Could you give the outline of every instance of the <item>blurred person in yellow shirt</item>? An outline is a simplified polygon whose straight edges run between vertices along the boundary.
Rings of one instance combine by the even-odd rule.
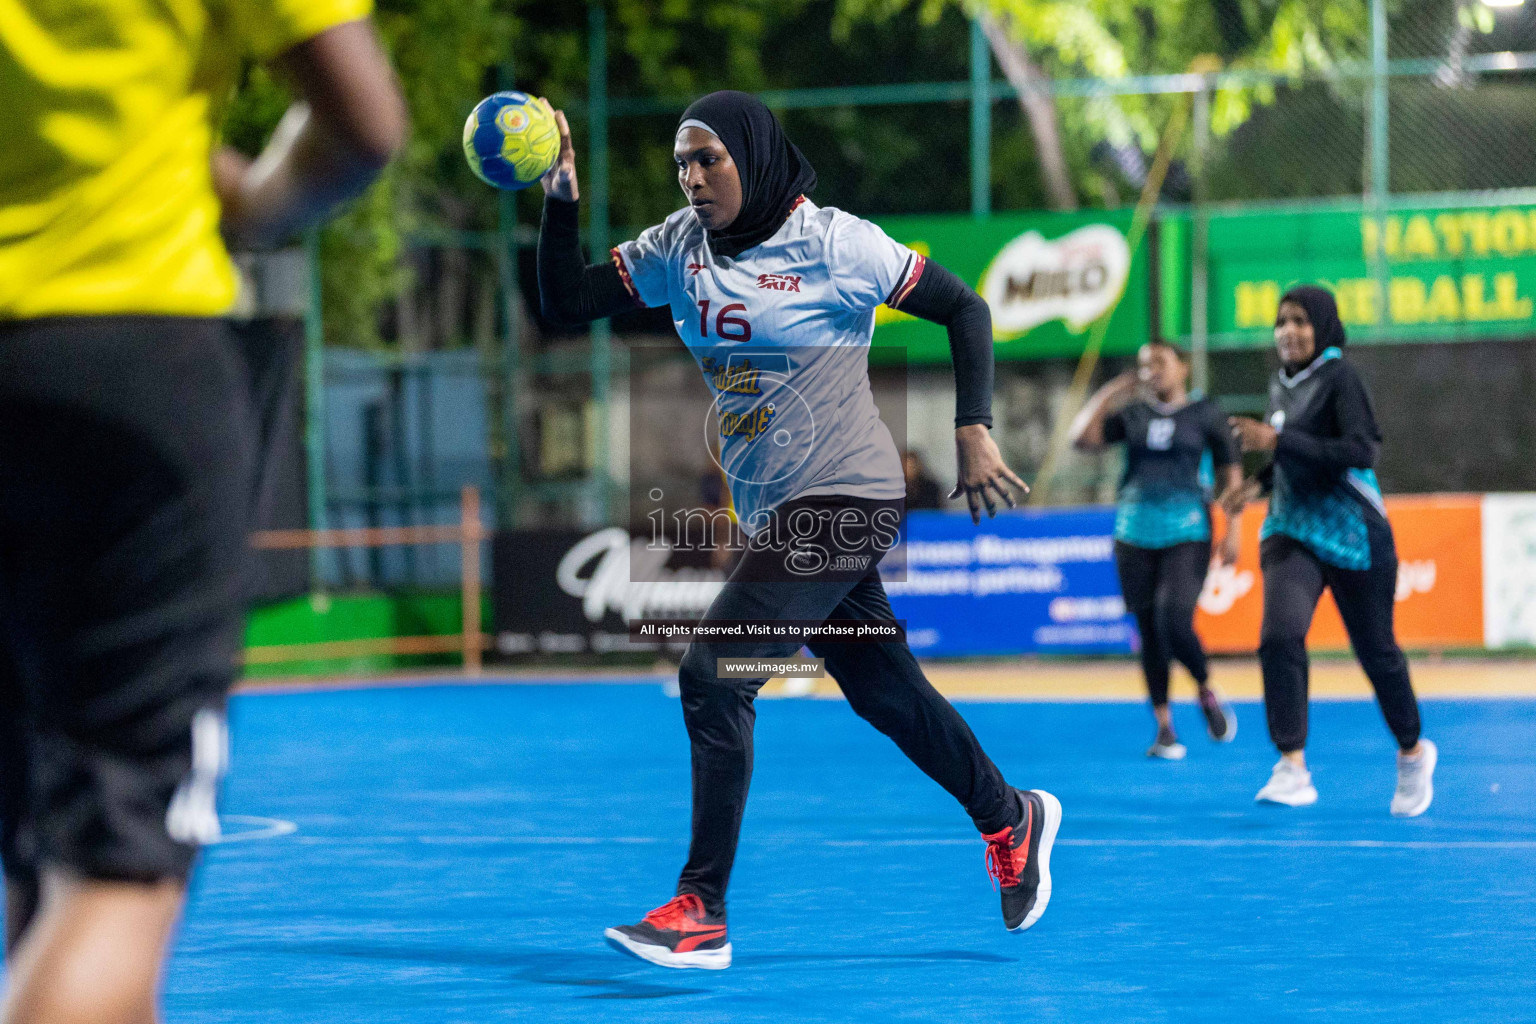
[[[277,243],[366,187],[403,143],[407,119],[397,83],[370,23],[371,0],[0,0],[0,392],[0,861],[4,864],[7,974],[0,1024],[148,1024],[156,1018],[157,983],[199,844],[218,836],[215,800],[226,757],[225,707],[243,632],[254,444],[244,373],[223,322],[238,287],[224,239],[254,248]],[[218,145],[218,122],[243,62],[267,61],[300,97],[254,162]]]

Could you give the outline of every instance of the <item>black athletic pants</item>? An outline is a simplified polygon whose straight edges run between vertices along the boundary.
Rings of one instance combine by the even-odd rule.
[[[1152,706],[1159,707],[1168,704],[1170,660],[1176,657],[1202,687],[1209,677],[1205,652],[1193,625],[1194,612],[1210,565],[1211,541],[1189,541],[1161,549],[1144,548],[1117,541],[1114,550],[1124,601],[1136,620],[1141,640],[1140,658]]]
[[[754,697],[766,679],[722,679],[717,676],[717,658],[789,658],[802,646],[799,641],[693,642],[684,655],[679,674],[682,705],[692,753],[693,806],[691,850],[677,892],[697,894],[711,913],[723,913],[727,885],[735,856],[753,764]],[[1019,823],[1021,812],[997,766],[989,759],[960,715],[927,681],[905,642],[858,643],[814,642],[808,645],[843,691],[854,711],[892,739],[917,766],[958,799],[981,832],[991,833]],[[892,620],[894,616],[876,568],[885,546],[872,551],[868,566],[851,571],[785,572],[786,554],[778,544],[748,549],[705,617],[704,623],[750,620]],[[808,516],[824,524],[845,508],[869,517],[883,508],[900,510],[900,504],[839,496],[797,498],[774,511],[778,523]],[[840,541],[827,546],[845,551],[850,545]]]
[[[1325,564],[1303,544],[1282,534],[1265,539],[1260,550],[1264,583],[1264,605],[1260,652],[1268,725],[1272,739],[1282,754],[1304,749],[1307,738],[1309,664],[1305,639],[1324,586],[1331,590],[1357,658],[1371,684],[1388,725],[1402,750],[1413,748],[1420,736],[1420,716],[1405,657],[1396,641],[1393,621],[1398,562],[1390,526],[1370,519],[1371,568],[1350,571]]]

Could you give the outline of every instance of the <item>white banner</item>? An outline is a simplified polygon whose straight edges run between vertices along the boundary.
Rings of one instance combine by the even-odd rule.
[[[1490,494],[1484,496],[1482,514],[1482,548],[1484,579],[1484,623],[1485,645],[1490,648],[1514,646],[1536,646],[1536,494]]]

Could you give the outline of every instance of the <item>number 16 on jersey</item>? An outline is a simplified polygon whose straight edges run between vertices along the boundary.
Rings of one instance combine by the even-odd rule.
[[[724,340],[745,342],[751,340],[752,330],[750,322],[742,316],[731,315],[737,313],[745,313],[747,309],[746,305],[741,303],[730,303],[719,308],[713,319],[714,336]],[[711,325],[710,312],[712,303],[710,299],[696,301],[699,308],[699,336],[706,339],[711,337],[710,329]]]

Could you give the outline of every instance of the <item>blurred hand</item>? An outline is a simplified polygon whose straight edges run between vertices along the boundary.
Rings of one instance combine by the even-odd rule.
[[[1108,382],[1105,388],[1106,392],[1116,397],[1129,397],[1135,394],[1142,384],[1137,370],[1128,370],[1119,374]]]
[[[553,116],[558,126],[560,138],[560,148],[555,164],[540,180],[546,195],[568,202],[575,202],[579,196],[574,148],[568,122],[563,112],[554,110],[546,99],[539,100]]]
[[[1218,548],[1218,561],[1223,566],[1230,567],[1236,563],[1240,555],[1241,539],[1238,529],[1229,528]]]
[[[980,506],[985,505],[989,518],[995,516],[997,510],[993,497],[994,493],[1005,501],[1009,508],[1018,507],[1012,488],[1016,487],[1026,496],[1030,488],[1005,465],[995,442],[984,425],[974,424],[956,428],[958,476],[957,485],[948,495],[951,500],[964,493],[974,524],[980,524]]]
[[[1266,423],[1247,417],[1230,417],[1228,422],[1233,436],[1238,442],[1242,452],[1269,452],[1275,449],[1278,435],[1277,431]]]
[[[1218,501],[1224,512],[1229,518],[1241,514],[1247,504],[1258,499],[1261,490],[1259,482],[1254,479],[1247,479],[1219,497]]]

